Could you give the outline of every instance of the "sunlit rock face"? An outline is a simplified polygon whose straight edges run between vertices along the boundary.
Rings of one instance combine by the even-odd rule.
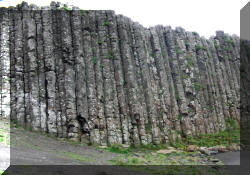
[[[113,11],[99,10],[91,11],[81,10],[75,7],[69,8],[58,3],[52,2],[50,7],[39,7],[22,3],[16,7],[0,8],[0,19],[1,91],[1,117],[9,117],[20,125],[30,130],[46,132],[59,137],[65,137],[83,142],[102,145],[111,144],[155,144],[172,142],[181,137],[190,135],[194,136],[204,133],[214,133],[225,128],[225,121],[229,119],[240,119],[239,108],[240,90],[240,40],[238,36],[230,36],[221,31],[217,31],[215,36],[208,39],[201,37],[195,32],[189,32],[180,27],[175,29],[159,25],[151,28],[146,28],[126,17],[121,15],[116,15]]]

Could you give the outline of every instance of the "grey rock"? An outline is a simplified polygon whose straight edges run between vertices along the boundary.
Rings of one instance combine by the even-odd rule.
[[[240,38],[236,36],[230,36],[222,31],[218,31],[208,40],[193,32],[189,32],[180,27],[173,29],[171,27],[158,25],[154,27],[146,28],[128,18],[109,10],[82,11],[75,6],[67,10],[59,3],[53,1],[49,7],[37,7],[24,2],[16,7],[0,8],[0,54],[1,58],[0,81],[0,117],[9,117],[19,125],[28,129],[45,132],[61,138],[69,138],[73,140],[105,146],[111,144],[129,145],[154,144],[174,142],[182,136],[196,136],[200,134],[216,133],[226,128],[225,120],[230,119],[240,120],[240,107],[244,109],[242,115],[242,123],[249,123],[249,112],[247,108],[249,83],[240,80],[240,55],[243,59],[243,69],[249,74],[249,64],[247,48],[240,54]],[[209,155],[216,154],[221,149],[202,149],[203,154]],[[249,43],[245,42],[245,48],[249,47]],[[241,85],[244,90],[240,93]]]

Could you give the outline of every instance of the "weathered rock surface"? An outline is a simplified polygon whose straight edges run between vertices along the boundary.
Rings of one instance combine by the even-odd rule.
[[[0,8],[0,36],[1,77],[0,81],[1,93],[0,99],[1,103],[1,117],[8,117],[27,129],[49,133],[56,136],[100,145],[115,144],[140,144],[172,142],[183,135],[198,135],[202,133],[214,133],[225,128],[225,119],[235,119],[239,121],[240,94],[239,90],[240,86],[240,40],[238,36],[230,36],[221,31],[217,31],[216,35],[208,39],[201,37],[195,32],[189,32],[179,27],[173,30],[171,27],[157,26],[148,29],[121,15],[117,15],[112,11],[91,11],[81,10],[75,7],[70,9],[52,1],[51,7],[38,7],[24,3],[16,7]],[[245,67],[250,64],[247,58]]]

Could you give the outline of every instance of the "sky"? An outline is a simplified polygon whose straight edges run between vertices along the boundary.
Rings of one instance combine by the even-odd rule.
[[[230,35],[235,34],[240,36],[240,9],[244,7],[248,2],[250,0],[178,0],[57,0],[63,3],[76,6],[82,9],[91,10],[114,10],[117,14],[121,14],[125,16],[130,17],[133,21],[138,22],[145,27],[149,27],[160,24],[166,26],[171,26],[172,28],[179,27],[183,27],[187,31],[196,31],[202,36],[208,38],[213,35],[215,35],[215,31],[222,30]],[[0,0],[0,6],[14,6],[22,2],[22,0]],[[41,6],[49,5],[52,0],[25,0],[30,4],[32,3]]]

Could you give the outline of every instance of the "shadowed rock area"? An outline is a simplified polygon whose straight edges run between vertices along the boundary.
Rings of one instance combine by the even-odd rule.
[[[82,10],[76,7],[69,8],[58,3],[52,2],[50,7],[38,7],[24,2],[16,7],[0,8],[0,51],[1,63],[0,80],[1,94],[0,98],[1,104],[1,117],[6,118],[10,117],[12,121],[29,130],[45,132],[58,137],[64,137],[83,142],[101,145],[114,144],[154,144],[174,142],[177,138],[217,132],[226,128],[225,121],[230,119],[240,120],[240,38],[234,35],[230,36],[222,31],[217,31],[215,36],[205,39],[195,32],[189,32],[180,27],[174,29],[160,25],[150,28],[146,28],[126,17],[107,10]]]

